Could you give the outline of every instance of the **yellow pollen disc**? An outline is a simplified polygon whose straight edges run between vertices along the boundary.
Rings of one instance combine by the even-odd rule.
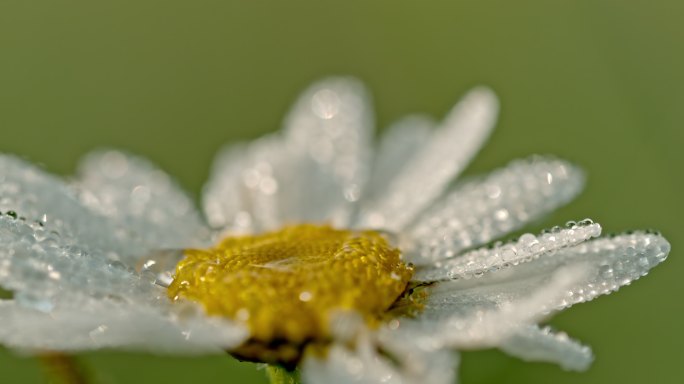
[[[213,248],[202,250],[191,249],[185,251],[185,257],[176,267],[175,279],[168,289],[168,296],[174,300],[182,298],[200,302],[209,315],[218,315],[245,322],[251,330],[251,343],[261,346],[286,345],[295,346],[310,341],[329,339],[330,335],[328,326],[331,315],[338,311],[353,311],[362,315],[368,323],[375,323],[404,291],[413,272],[412,268],[401,261],[399,250],[390,246],[384,236],[375,231],[355,231],[334,229],[328,226],[297,225],[287,227],[275,232],[258,235],[227,238]],[[291,356],[274,356],[276,360],[295,358],[296,352],[290,352]],[[245,355],[261,354],[250,349]],[[259,356],[248,356],[256,359],[270,360]]]

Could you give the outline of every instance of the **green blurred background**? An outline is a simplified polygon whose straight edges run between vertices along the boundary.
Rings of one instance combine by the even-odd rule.
[[[57,173],[70,174],[80,155],[97,146],[115,146],[146,155],[176,177],[191,193],[198,195],[214,153],[226,141],[250,139],[279,128],[281,119],[296,95],[311,82],[329,74],[351,74],[365,80],[375,95],[379,127],[409,113],[424,112],[440,118],[471,85],[490,84],[501,96],[503,108],[498,130],[467,173],[482,172],[531,153],[554,153],[582,165],[589,174],[588,188],[578,201],[545,220],[543,227],[589,216],[602,223],[606,231],[653,227],[661,230],[674,244],[671,258],[644,279],[616,294],[574,308],[556,317],[551,323],[593,346],[598,359],[587,374],[567,373],[552,365],[523,363],[495,351],[466,353],[460,375],[465,383],[596,383],[684,383],[684,305],[679,277],[684,273],[682,218],[684,89],[684,3],[677,0],[648,2],[618,0],[460,1],[190,1],[170,0],[64,1],[0,0],[0,150],[23,155]],[[173,358],[110,351],[79,355],[90,366],[101,383],[265,383],[263,372],[227,357]],[[43,383],[40,366],[34,361],[0,349],[0,382],[5,383]]]

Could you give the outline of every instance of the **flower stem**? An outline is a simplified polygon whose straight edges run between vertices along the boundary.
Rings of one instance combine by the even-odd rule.
[[[89,382],[87,373],[83,366],[71,355],[55,352],[48,352],[40,355],[39,358],[49,375],[56,379],[56,383],[63,384],[88,384]]]
[[[271,384],[299,384],[299,376],[296,371],[289,371],[284,368],[280,366],[274,365],[268,365],[267,368],[267,375]]]

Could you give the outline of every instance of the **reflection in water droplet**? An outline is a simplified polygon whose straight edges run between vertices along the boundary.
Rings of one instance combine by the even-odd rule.
[[[609,278],[613,277],[613,270],[611,266],[609,265],[603,265],[599,267],[599,273],[601,277],[605,278]]]
[[[91,331],[89,332],[89,336],[94,339],[106,333],[108,329],[108,326],[103,324],[104,325],[100,325]]]
[[[306,291],[304,291],[299,294],[299,300],[304,301],[302,302],[307,302],[311,300],[313,296],[310,292]]]
[[[171,284],[177,263],[184,258],[183,250],[157,250],[139,259],[136,265],[136,271],[141,277],[161,286],[166,287]]]

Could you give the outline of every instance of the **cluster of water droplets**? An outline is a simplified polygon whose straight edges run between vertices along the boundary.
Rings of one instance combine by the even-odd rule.
[[[549,157],[534,156],[528,159],[514,161],[505,167],[496,170],[484,177],[462,182],[455,186],[454,190],[423,214],[408,231],[406,244],[403,248],[408,259],[417,264],[429,264],[436,260],[461,253],[465,249],[480,246],[520,228],[532,221],[568,202],[580,192],[584,179],[582,172],[568,162]]]
[[[669,243],[658,233],[654,231],[631,231],[623,234],[613,235],[601,238],[567,249],[560,251],[556,257],[557,261],[548,260],[543,267],[551,268],[558,264],[571,262],[588,264],[592,271],[585,283],[569,289],[565,298],[557,304],[554,310],[562,309],[571,305],[591,300],[598,296],[610,293],[617,290],[622,286],[627,285],[645,275],[654,267],[666,259],[671,248]]]
[[[149,282],[136,275],[131,262],[147,251],[150,244],[137,233],[143,233],[143,228],[129,227],[118,225],[107,215],[94,212],[84,206],[80,194],[61,180],[48,174],[37,168],[11,156],[1,156],[0,161],[0,241],[0,284],[13,292],[13,303],[29,308],[48,313],[61,304],[72,307],[81,305],[86,307],[103,298],[148,302],[156,301],[160,294]]]
[[[86,159],[77,182],[71,185],[16,157],[0,155],[0,286],[11,293],[0,301],[0,344],[28,349],[76,349],[109,346],[129,346],[141,349],[161,349],[180,352],[189,349],[207,350],[244,336],[245,330],[205,316],[198,306],[174,306],[167,300],[164,289],[155,284],[161,276],[149,268],[133,269],[139,259],[159,259],[151,250],[206,244],[203,235],[205,230],[188,197],[165,175],[145,161],[112,150],[93,154]]]
[[[430,319],[443,319],[459,314],[463,315],[477,310],[490,310],[505,305],[513,305],[538,291],[551,281],[558,278],[571,278],[572,283],[564,287],[562,293],[538,305],[540,310],[546,313],[557,311],[575,304],[592,300],[598,296],[610,293],[647,274],[650,269],[664,260],[669,253],[670,245],[663,237],[656,233],[641,231],[628,233],[581,242],[571,246],[560,247],[550,252],[545,252],[514,267],[501,269],[496,273],[486,273],[479,279],[466,278],[453,280],[447,279],[431,287],[425,306],[421,316]],[[563,232],[562,231],[546,233],[546,235]],[[446,276],[446,269],[441,276]]]
[[[223,343],[228,346],[242,339],[247,331],[219,319],[207,318],[199,307],[192,305],[173,305],[166,299],[165,290],[154,284],[160,277],[149,264],[139,274],[131,267],[121,263],[115,253],[83,248],[70,235],[64,236],[43,220],[30,220],[15,211],[2,211],[0,217],[0,285],[12,293],[11,297],[0,301],[0,342],[5,345],[29,349],[83,349],[126,346],[130,348],[179,352],[212,350]]]
[[[487,273],[529,262],[537,259],[544,255],[549,255],[563,248],[573,246],[600,235],[602,227],[588,218],[579,222],[571,221],[567,223],[565,228],[557,226],[545,231],[538,235],[528,233],[507,242],[496,242],[487,247],[473,250],[457,257],[445,258],[435,262],[432,266],[419,268],[414,278],[423,281],[436,281],[450,279],[468,279],[474,277],[481,277]]]
[[[40,220],[30,220],[12,211],[5,211],[0,217],[0,242],[4,245],[0,250],[0,279],[2,286],[15,292],[14,299],[17,303],[48,313],[57,303],[60,296],[76,293],[83,298],[117,297],[122,300],[129,298],[133,300],[148,299],[155,300],[160,292],[154,292],[148,281],[141,280],[131,268],[118,261],[116,257],[105,252],[89,250],[74,242],[70,236],[63,237],[59,231],[52,229],[50,225]]]

